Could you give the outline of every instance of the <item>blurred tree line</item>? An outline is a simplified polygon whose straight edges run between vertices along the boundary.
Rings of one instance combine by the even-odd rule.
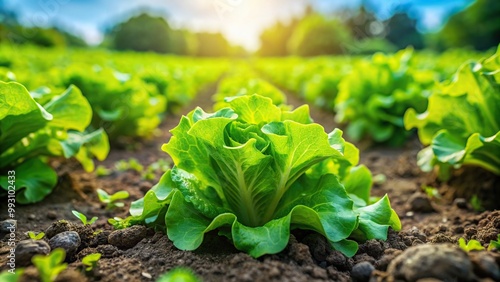
[[[291,19],[287,22],[278,22],[264,30],[260,36],[261,47],[256,54],[263,56],[285,56],[289,55],[310,56],[333,54],[364,54],[379,51],[392,52],[411,45],[416,49],[429,48],[439,51],[454,47],[469,47],[482,50],[497,46],[500,39],[500,0],[477,0],[466,9],[452,16],[442,30],[433,34],[419,34],[416,20],[410,16],[411,7],[406,5],[398,6],[390,18],[380,21],[370,9],[367,1],[357,10],[347,10],[332,16],[326,16],[315,12],[310,6],[301,17]],[[231,45],[221,33],[195,32],[183,29],[173,29],[165,18],[142,13],[115,25],[107,31],[102,46],[119,50],[148,51],[193,56],[234,56],[245,55],[246,51],[241,47]],[[19,44],[28,43],[47,47],[60,46],[86,46],[85,41],[80,38],[58,28],[27,27],[20,25],[14,12],[5,11],[0,4],[0,42],[9,42]]]
[[[401,5],[396,7],[392,16],[384,21],[378,20],[374,13],[368,10],[366,0],[357,11],[344,11],[332,17],[328,17],[314,12],[310,7],[302,18],[295,18],[286,23],[279,22],[265,30],[260,36],[261,46],[257,54],[264,56],[285,56],[289,55],[310,56],[332,54],[355,54],[372,53],[377,51],[392,52],[411,45],[416,49],[428,48],[440,51],[450,48],[473,48],[479,50],[485,50],[496,47],[500,42],[500,0],[476,0],[473,4],[462,11],[453,15],[441,30],[435,33],[421,34],[417,28],[417,21],[410,16],[411,5]]]
[[[161,53],[171,53],[180,55],[197,56],[222,56],[233,55],[242,50],[235,47],[231,46],[222,34],[205,32],[195,33],[188,30],[176,29],[172,29],[166,20],[162,17],[158,17],[152,16],[146,13],[142,13],[127,20],[114,26],[107,34],[106,45],[111,48],[122,50],[151,51]]]
[[[23,26],[19,22],[16,14],[12,11],[7,10],[3,8],[2,1],[0,1],[0,43],[23,44],[32,44],[45,47],[51,47],[74,46],[83,47],[87,46],[86,42],[81,38],[63,30],[55,27],[50,28],[32,27]]]

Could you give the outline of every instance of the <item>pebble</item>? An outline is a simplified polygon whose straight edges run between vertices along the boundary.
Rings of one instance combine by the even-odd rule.
[[[46,215],[47,218],[51,220],[53,220],[57,219],[57,213],[55,211],[51,210],[52,211],[48,211]]]
[[[74,231],[76,227],[72,223],[65,220],[60,220],[51,224],[45,231],[45,237],[49,239],[62,232],[69,231]]]
[[[454,201],[454,205],[461,209],[468,209],[467,201],[463,198],[456,198]]]
[[[483,252],[470,252],[469,255],[473,264],[475,270],[478,275],[482,277],[488,277],[496,281],[500,281],[500,270],[496,262],[495,258],[486,252],[482,251]]]
[[[20,267],[27,266],[31,265],[31,259],[34,255],[39,254],[45,255],[49,254],[51,249],[49,245],[46,241],[41,240],[37,240],[27,239],[29,240],[24,240],[17,243],[15,252],[16,256],[16,266]]]
[[[425,194],[421,193],[415,193],[409,198],[408,202],[410,210],[416,212],[428,213],[429,212],[434,212],[435,210],[432,205],[429,199]]]
[[[370,280],[370,277],[375,268],[370,262],[365,261],[363,262],[358,263],[352,267],[351,276],[354,282],[365,282]]]
[[[66,231],[56,235],[49,240],[49,244],[52,249],[59,248],[63,248],[66,252],[67,256],[70,256],[76,252],[81,243],[81,241],[80,237],[78,233],[74,231]]]
[[[389,265],[387,271],[396,280],[415,281],[426,278],[433,278],[445,281],[474,281],[475,277],[472,271],[472,264],[468,256],[464,251],[453,245],[447,244],[439,244],[437,245],[421,245],[410,247],[392,261]]]
[[[108,242],[113,245],[119,248],[126,249],[131,248],[141,241],[142,239],[146,237],[147,231],[147,227],[140,225],[136,225],[131,227],[114,231],[108,236]]]
[[[17,222],[16,220],[8,219],[7,220],[1,221],[0,224],[0,235],[3,237],[5,235],[15,231],[17,227]]]
[[[35,214],[29,214],[28,217],[28,219],[33,220],[37,219],[36,218]]]

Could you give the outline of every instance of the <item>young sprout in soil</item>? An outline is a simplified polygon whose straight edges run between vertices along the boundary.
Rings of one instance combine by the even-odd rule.
[[[165,160],[161,159],[147,166],[143,173],[141,175],[142,179],[147,180],[154,180],[157,172],[162,173],[166,171],[171,167],[170,163]]]
[[[484,250],[484,248],[479,241],[473,239],[466,243],[465,239],[464,238],[460,238],[458,242],[460,248],[467,252],[476,250],[479,251]]]
[[[14,272],[11,272],[7,270],[0,272],[0,281],[4,281],[8,282],[13,281],[20,281],[25,269],[23,268],[16,268]]]
[[[490,242],[487,250],[489,251],[494,250],[500,250],[500,234],[497,235],[497,240],[495,241],[496,240],[491,240]]]
[[[107,204],[106,209],[112,209],[116,207],[120,207],[120,208],[124,206],[124,202],[117,202],[117,201],[126,199],[129,197],[129,193],[126,191],[119,191],[115,193],[112,195],[110,195],[105,191],[101,189],[97,189],[97,192],[99,200],[103,203]]]
[[[84,225],[90,225],[96,222],[98,218],[96,217],[91,218],[93,219],[88,220],[86,216],[82,213],[79,212],[75,210],[72,210],[72,212],[83,224]]]
[[[175,268],[172,270],[163,275],[158,278],[157,282],[200,282],[199,278],[197,278],[195,274],[190,269],[179,267],[181,268]]]
[[[101,257],[101,253],[94,253],[92,254],[86,255],[86,256],[82,258],[82,263],[85,267],[85,271],[89,272],[97,266],[97,262],[99,261]]]
[[[439,193],[437,188],[430,186],[422,186],[422,188],[427,195],[430,199],[441,199],[441,195]]]
[[[67,268],[67,263],[63,263],[66,255],[64,250],[60,248],[55,248],[48,256],[42,255],[36,255],[32,258],[32,262],[38,270],[40,278],[42,282],[50,282],[55,280],[59,274]]]
[[[108,219],[108,223],[112,225],[116,230],[121,229],[127,228],[130,225],[126,220],[119,217],[113,217],[115,218],[110,218]]]
[[[142,172],[144,169],[143,165],[136,159],[134,158],[130,158],[128,162],[129,166],[129,169],[134,170],[138,172]]]
[[[117,171],[123,172],[128,170],[129,168],[128,162],[124,160],[119,160],[121,161],[117,161],[114,166]]]
[[[471,199],[470,198],[470,203],[475,212],[481,212],[485,210],[480,199],[479,199],[477,195],[473,195]]]
[[[380,185],[386,182],[387,180],[387,178],[385,174],[378,174],[373,177],[373,183],[377,185]]]
[[[135,158],[131,158],[127,161],[125,160],[121,160],[115,163],[115,166],[116,170],[123,172],[129,170],[133,170],[138,172],[142,172],[144,169],[143,165],[136,159]]]
[[[95,171],[96,176],[98,177],[107,176],[111,174],[112,172],[113,171],[109,169],[104,166],[100,165],[98,165]]]
[[[37,240],[42,240],[45,235],[45,233],[43,232],[39,232],[37,235],[36,233],[32,231],[28,231],[27,233],[30,239]]]

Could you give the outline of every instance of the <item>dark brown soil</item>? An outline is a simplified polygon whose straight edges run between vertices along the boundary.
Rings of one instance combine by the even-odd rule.
[[[416,154],[422,147],[415,137],[407,143],[405,147],[396,149],[380,147],[366,149],[361,152],[361,163],[367,165],[374,175],[383,174],[387,179],[375,185],[372,192],[374,196],[389,195],[393,207],[401,218],[403,229],[400,233],[390,231],[387,241],[371,240],[361,245],[358,253],[351,259],[331,249],[323,237],[310,232],[294,231],[288,246],[283,252],[255,259],[236,250],[225,238],[213,233],[208,234],[202,246],[194,252],[177,250],[163,233],[150,230],[130,230],[136,233],[126,237],[132,241],[118,243],[108,235],[114,230],[107,222],[108,217],[126,217],[130,202],[140,198],[157,182],[162,173],[157,174],[155,180],[143,180],[137,171],[115,172],[108,176],[98,178],[92,173],[86,173],[74,161],[53,161],[61,178],[54,192],[42,202],[34,205],[16,207],[16,218],[18,225],[16,240],[26,239],[26,231],[44,231],[57,220],[66,219],[77,225],[81,225],[70,211],[77,210],[89,216],[99,216],[98,221],[92,226],[94,231],[103,230],[100,234],[85,239],[77,254],[69,259],[69,269],[59,276],[59,281],[153,281],[162,274],[177,266],[189,267],[205,281],[350,281],[368,281],[369,277],[363,276],[363,271],[371,272],[370,265],[376,267],[370,279],[391,281],[386,272],[389,263],[404,250],[412,246],[424,244],[451,243],[456,245],[459,238],[475,239],[485,246],[500,233],[500,212],[492,210],[480,213],[473,210],[467,199],[454,199],[458,197],[472,197],[467,189],[475,189],[483,200],[496,199],[500,186],[499,178],[481,171],[462,172],[450,183],[439,183],[434,175],[421,172],[416,164]],[[168,141],[170,135],[168,131],[178,124],[180,115],[168,115],[162,125],[160,134],[152,139],[143,142],[133,150],[112,150],[107,160],[101,164],[111,169],[117,160],[136,158],[145,166],[161,158],[169,159],[168,155],[160,150],[160,146]],[[99,202],[95,191],[98,187],[112,193],[126,189],[131,195],[124,208],[109,211]],[[96,252],[103,254],[95,270],[84,274],[80,260],[84,255]],[[328,131],[336,126],[331,113],[312,108],[311,113],[316,123],[323,124]],[[213,85],[206,89],[183,113],[188,112],[195,105],[207,109],[211,108],[212,103],[210,98],[215,89]],[[5,237],[0,244],[0,264],[4,270],[9,248]],[[444,197],[431,199],[421,188],[425,185],[434,185]],[[36,270],[29,267],[23,281],[36,281]],[[291,97],[290,103],[294,105],[302,104],[301,100]],[[491,277],[480,281],[494,281]],[[488,208],[496,208],[489,203]],[[6,219],[2,213],[0,220]]]

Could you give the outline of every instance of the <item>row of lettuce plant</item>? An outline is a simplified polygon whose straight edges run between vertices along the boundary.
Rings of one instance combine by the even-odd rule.
[[[134,224],[142,224],[164,230],[177,248],[184,250],[194,250],[200,246],[206,233],[217,229],[220,235],[228,238],[236,248],[256,257],[280,252],[287,246],[291,229],[303,229],[315,231],[325,236],[334,248],[349,256],[353,256],[359,247],[357,241],[369,239],[386,239],[389,226],[398,231],[401,227],[398,215],[390,208],[389,198],[385,196],[375,202],[370,202],[371,173],[365,166],[358,166],[359,152],[356,147],[342,138],[342,130],[336,129],[327,135],[321,125],[312,123],[307,104],[291,111],[276,106],[270,98],[257,95],[245,95],[226,99],[227,107],[210,114],[198,107],[182,118],[178,126],[171,130],[173,138],[161,148],[173,158],[174,167],[163,175],[159,182],[141,199],[132,203],[129,218],[120,221],[114,220],[115,227],[121,228]]]
[[[211,97],[214,103],[213,110],[218,110],[228,106],[229,105],[226,101],[228,97],[237,97],[247,95],[259,94],[271,99],[275,105],[285,107],[287,100],[286,96],[282,91],[272,84],[265,80],[259,75],[251,69],[249,65],[240,63],[232,67],[230,71],[225,74],[223,78],[219,81],[216,93]]]
[[[92,116],[92,108],[86,99],[76,87],[71,86],[60,95],[53,95],[43,103],[38,103],[23,85],[15,82],[8,83],[0,81],[0,186],[5,190],[3,194],[11,190],[16,192],[16,201],[23,204],[41,201],[45,197],[52,191],[57,182],[57,174],[48,163],[48,158],[55,157],[74,158],[80,162],[85,170],[90,171],[94,169],[93,156],[102,161],[106,157],[109,151],[108,135],[101,129],[95,130],[88,129]]]
[[[403,118],[405,111],[410,108],[414,108],[419,113],[423,112],[427,106],[427,100],[436,82],[444,79],[457,67],[457,63],[468,57],[478,57],[477,53],[454,50],[438,55],[427,52],[416,53],[410,48],[391,55],[387,55],[379,53],[369,57],[325,57],[310,59],[262,59],[254,66],[274,83],[302,96],[305,100],[316,105],[330,110],[336,113],[336,121],[346,125],[346,134],[351,140],[356,141],[369,138],[378,143],[383,143],[391,145],[402,145],[410,134],[405,130]]]
[[[10,62],[8,67],[0,67],[0,79],[6,81],[16,81],[22,83],[40,100],[46,99],[44,95],[52,93],[59,93],[71,85],[77,86],[88,100],[94,113],[91,124],[93,128],[104,128],[113,142],[123,137],[132,138],[147,138],[154,134],[166,111],[174,111],[191,101],[204,86],[217,80],[227,67],[227,63],[224,59],[215,63],[211,60],[203,60],[159,55],[151,53],[143,54],[128,52],[119,53],[100,50],[44,50],[21,46],[15,51],[0,45],[1,50],[9,55]]]
[[[441,83],[429,98],[429,105],[426,111],[421,114],[413,109],[409,109],[404,116],[406,129],[417,128],[420,140],[426,147],[418,153],[418,164],[425,171],[431,171],[434,167],[438,167],[440,179],[449,179],[452,168],[458,168],[464,165],[479,166],[500,176],[500,46],[495,55],[478,61],[468,61],[462,65],[451,80]]]

